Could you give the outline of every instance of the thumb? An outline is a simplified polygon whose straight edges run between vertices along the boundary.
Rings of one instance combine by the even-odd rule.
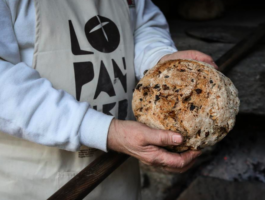
[[[150,144],[157,146],[166,146],[175,145],[179,145],[181,144],[183,140],[181,135],[179,133],[171,132],[173,131],[155,130],[153,129],[152,133],[149,133],[147,137],[146,138],[146,142],[148,142]]]

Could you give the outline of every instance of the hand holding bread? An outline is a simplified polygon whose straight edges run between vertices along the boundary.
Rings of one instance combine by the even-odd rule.
[[[229,78],[228,78],[209,64],[193,60],[177,59],[161,63],[149,70],[137,85],[133,97],[133,101],[132,105],[135,116],[138,121],[156,129],[169,130],[180,133],[183,137],[184,141],[181,146],[169,146],[168,148],[177,152],[182,152],[188,150],[199,150],[205,147],[213,145],[225,137],[228,132],[232,129],[235,123],[235,117],[239,109],[239,102],[237,90]]]
[[[108,137],[108,148],[112,150],[124,153],[135,157],[144,163],[158,168],[168,172],[179,173],[184,172],[192,166],[194,159],[200,155],[199,149],[212,145],[223,138],[232,128],[234,124],[239,105],[239,100],[237,96],[237,91],[230,80],[213,68],[217,68],[211,57],[198,51],[181,51],[165,56],[161,59],[159,64],[147,72],[145,76],[138,84],[134,93],[133,104],[133,108],[136,118],[142,123],[130,121],[113,120],[110,127]],[[192,61],[184,59],[194,59]],[[206,62],[202,63],[194,60]]]

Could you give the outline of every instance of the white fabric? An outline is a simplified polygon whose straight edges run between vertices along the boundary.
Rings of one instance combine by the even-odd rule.
[[[32,68],[36,69],[42,77],[50,81],[54,88],[61,89],[66,92],[61,94],[75,97],[81,101],[87,101],[94,109],[88,109],[82,121],[87,121],[92,117],[94,121],[104,123],[113,118],[102,114],[95,109],[102,111],[121,119],[130,119],[132,114],[131,108],[126,102],[131,102],[133,89],[135,85],[134,58],[134,45],[133,32],[130,25],[129,7],[124,0],[80,0],[76,1],[70,0],[35,0],[36,20],[36,29],[34,57]],[[81,146],[78,152],[67,151],[54,147],[49,147],[18,138],[0,132],[0,189],[1,199],[10,200],[20,199],[25,200],[32,199],[37,200],[46,199],[104,152]],[[91,192],[84,200],[96,200],[100,199],[109,200],[125,199],[130,200],[140,200],[141,196],[139,168],[137,159],[131,158],[117,169]],[[71,135],[75,141],[90,141],[97,148],[102,148],[98,146],[98,141],[103,135],[87,134]],[[28,117],[28,112],[24,114],[26,120],[36,114],[42,115],[44,120],[46,116],[57,115],[53,105],[51,109],[37,110]],[[66,128],[78,129],[79,124],[72,124],[70,128],[67,123],[73,123],[66,120],[67,113],[57,113],[62,116],[58,124],[51,124],[51,126],[66,124]],[[34,97],[26,104],[33,105],[39,103],[40,107],[44,107],[43,103],[44,96]],[[81,132],[93,132],[103,131],[99,123],[87,130],[81,128]],[[67,110],[67,104],[55,98],[55,104]],[[45,137],[39,140],[48,143],[54,139]],[[66,147],[72,150],[79,143],[69,143],[75,145]],[[79,49],[90,51],[90,54],[84,54]],[[45,94],[49,96],[57,97],[52,93]],[[56,147],[65,147],[64,142]],[[32,122],[26,121],[30,128]],[[57,133],[53,131],[53,136],[56,137]],[[51,127],[50,132],[57,129]],[[30,83],[27,87],[33,87]],[[6,124],[12,125],[12,121]],[[114,191],[119,188],[118,192]]]
[[[0,61],[0,130],[11,135],[29,140],[40,144],[57,147],[73,151],[78,150],[81,144],[107,151],[106,147],[106,143],[108,128],[112,118],[99,112],[93,112],[87,103],[78,102],[69,94],[61,90],[55,90],[47,79],[41,78],[38,72],[31,68],[33,58],[35,34],[35,21],[34,0],[0,0],[0,56],[4,61]],[[145,70],[151,68],[162,56],[177,51],[169,35],[168,27],[165,19],[157,7],[154,6],[150,0],[136,0],[136,7],[131,9],[131,24],[135,31],[134,35],[135,43],[135,68],[137,77],[140,78]]]

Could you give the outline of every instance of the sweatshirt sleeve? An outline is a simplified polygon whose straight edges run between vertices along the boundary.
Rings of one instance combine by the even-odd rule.
[[[172,40],[169,32],[169,28],[166,20],[163,14],[159,9],[159,8],[154,5],[151,0],[137,0],[136,3],[135,26],[135,31],[134,35],[135,43],[135,63],[136,75],[138,79],[142,78],[144,71],[151,68],[156,65],[159,60],[165,55],[170,54],[177,51],[173,41]]]
[[[1,29],[0,34],[0,123],[0,131],[13,136],[21,138],[44,145],[56,147],[72,151],[77,151],[82,144],[92,148],[96,148],[107,152],[107,137],[109,126],[113,117],[104,114],[94,110],[90,107],[88,103],[83,103],[79,102],[72,96],[64,91],[54,89],[48,80],[40,77],[39,73],[21,61],[19,48],[13,28],[13,24],[9,8],[3,0],[0,0],[0,25]]]

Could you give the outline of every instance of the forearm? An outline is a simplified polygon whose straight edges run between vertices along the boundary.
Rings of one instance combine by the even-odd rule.
[[[112,118],[96,111],[90,108],[88,103],[80,103],[67,93],[61,90],[54,89],[49,81],[40,77],[38,72],[27,66],[23,62],[16,65],[6,62],[0,61],[0,122],[0,130],[11,135],[22,138],[44,145],[57,147],[69,150],[77,150],[81,144],[100,149],[106,151],[106,142],[108,127]]]
[[[177,51],[177,50],[173,42],[169,33],[169,30],[167,22],[164,16],[160,10],[149,0],[145,1],[138,1],[136,12],[137,12],[135,36],[135,62],[136,72],[137,78],[141,78],[145,70],[150,68],[157,64],[158,61],[164,56],[172,53]]]
[[[0,27],[4,27],[0,32],[0,111],[0,131],[44,145],[52,146],[74,151],[78,149],[81,144],[106,151],[106,143],[109,125],[112,119],[112,117],[96,111],[90,108],[88,103],[80,103],[72,96],[66,92],[61,90],[56,90],[48,80],[40,77],[39,73],[30,66],[32,62],[34,46],[34,5],[30,4],[20,15],[21,17],[14,17],[18,14],[16,8],[20,6],[26,6],[24,1],[8,1],[13,5],[7,5],[5,0],[0,0]],[[18,25],[23,19],[23,22]]]

